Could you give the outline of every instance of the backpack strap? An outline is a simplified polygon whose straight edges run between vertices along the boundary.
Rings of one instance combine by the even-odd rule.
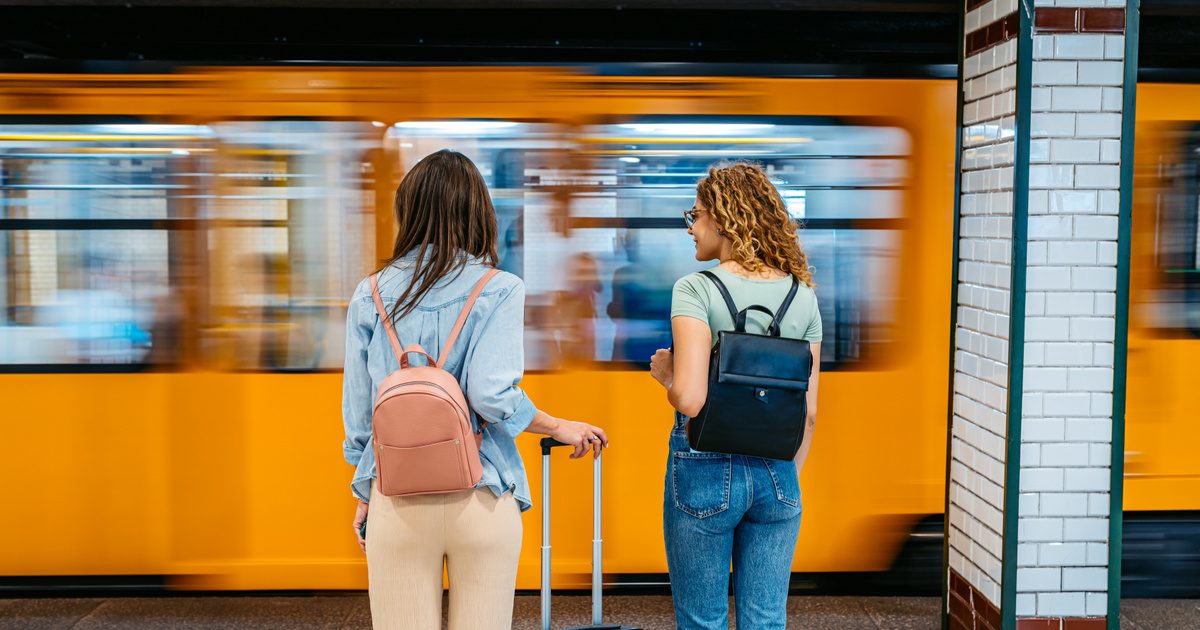
[[[378,278],[382,272],[370,276],[372,294],[376,309],[383,324],[393,350],[398,360],[405,364],[407,356],[396,334],[391,318],[385,308],[380,294],[378,288]]]
[[[785,314],[793,300],[798,290],[798,281],[793,275],[793,281],[790,289],[784,300],[778,309],[772,321],[768,330],[771,331],[773,336],[779,336],[781,330],[782,320]]]
[[[790,305],[797,291],[797,281],[793,277],[793,284],[778,312],[773,313],[765,307],[758,305],[753,305],[739,311],[727,288],[717,275],[708,270],[699,272],[708,278],[715,284],[723,298],[730,313],[731,319],[734,323],[736,332],[745,332],[745,328],[748,312],[752,310],[764,313],[772,318],[767,330],[768,334],[776,337],[780,336],[780,325],[784,313]]]
[[[436,363],[439,368],[443,367],[463,326],[477,299],[486,285],[500,271],[493,268],[486,272],[483,276],[475,285],[468,297]]]
[[[710,279],[717,287],[726,304],[730,314],[731,320],[736,322],[738,314],[738,309],[727,288],[717,275],[708,270],[703,270],[700,273]]]

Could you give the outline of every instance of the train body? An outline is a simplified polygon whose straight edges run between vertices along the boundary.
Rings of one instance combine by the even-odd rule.
[[[945,493],[955,167],[954,80],[610,74],[583,67],[195,68],[164,75],[0,75],[0,313],[0,395],[5,440],[0,441],[0,576],[157,576],[179,589],[364,589],[364,559],[351,535],[350,467],[341,459],[340,399],[345,303],[356,283],[392,252],[391,192],[407,167],[432,150],[454,147],[476,161],[492,189],[500,225],[501,267],[523,276],[527,287],[525,388],[539,408],[606,427],[613,443],[605,462],[605,569],[615,583],[661,582],[666,572],[661,520],[671,409],[647,370],[650,353],[669,344],[669,300],[672,281],[697,267],[681,218],[708,163],[753,158],[767,167],[803,230],[825,323],[820,411],[812,456],[802,475],[804,517],[792,569],[800,574],[904,571],[939,562]],[[1188,532],[1200,506],[1189,358],[1197,356],[1192,283],[1196,266],[1198,86],[1143,83],[1138,90],[1139,141],[1130,325],[1125,506],[1128,536],[1177,526]],[[555,471],[556,587],[583,587],[589,576],[590,466],[567,464]],[[526,526],[517,588],[533,588],[538,578],[538,527]],[[540,483],[536,438],[519,439],[533,487]]]

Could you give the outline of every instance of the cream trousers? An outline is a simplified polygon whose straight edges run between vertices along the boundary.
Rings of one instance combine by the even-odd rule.
[[[522,525],[519,506],[510,492],[498,498],[487,488],[456,493],[399,497],[382,496],[374,483],[367,521],[366,551],[368,563],[370,604],[374,629],[440,630],[442,626],[443,559],[449,573],[449,630],[487,630],[511,628],[516,574],[522,538]]]

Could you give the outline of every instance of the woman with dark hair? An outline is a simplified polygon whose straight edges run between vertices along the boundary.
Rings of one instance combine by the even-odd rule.
[[[370,278],[360,283],[348,306],[343,405],[345,432],[344,457],[356,469],[350,486],[359,503],[352,523],[358,542],[367,554],[372,619],[375,628],[441,629],[443,562],[450,579],[449,628],[510,628],[517,567],[522,535],[520,512],[531,507],[530,490],[515,439],[522,431],[546,435],[573,446],[576,459],[607,444],[605,432],[592,425],[557,418],[537,409],[518,385],[523,373],[524,285],[518,277],[501,271],[483,286],[444,364],[463,390],[475,430],[483,426],[479,452],[483,476],[472,490],[450,493],[389,496],[380,493],[371,441],[373,404],[381,381],[400,366],[374,301]],[[398,230],[392,257],[376,275],[381,301],[398,338],[421,347],[438,357],[475,284],[497,265],[497,219],[485,182],[473,163],[459,153],[443,149],[424,158],[405,175],[396,192],[395,211]]]
[[[702,410],[708,395],[709,357],[719,332],[735,330],[734,322],[716,284],[698,272],[679,280],[672,291],[671,321],[674,351],[658,350],[651,361],[651,374],[666,388],[669,402],[676,410],[664,494],[664,535],[678,629],[690,630],[726,628],[728,624],[728,593],[731,563],[737,628],[784,629],[792,558],[798,536],[802,509],[798,475],[810,448],[816,416],[819,361],[815,361],[807,393],[806,431],[793,461],[695,451],[689,447],[686,424]],[[694,208],[684,213],[688,231],[695,241],[697,261],[719,260],[711,270],[727,288],[735,303],[743,307],[756,304],[774,309],[783,302],[795,281],[798,291],[780,323],[781,336],[809,340],[813,357],[819,357],[822,327],[807,258],[798,241],[794,224],[778,191],[761,168],[744,162],[714,167],[698,184]],[[765,333],[771,317],[751,311],[747,331]]]

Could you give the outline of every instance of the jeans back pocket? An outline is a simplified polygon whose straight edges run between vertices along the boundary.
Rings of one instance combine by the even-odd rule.
[[[725,454],[688,451],[674,451],[671,457],[671,479],[674,502],[677,509],[694,517],[703,519],[729,509],[731,489],[731,457]]]

